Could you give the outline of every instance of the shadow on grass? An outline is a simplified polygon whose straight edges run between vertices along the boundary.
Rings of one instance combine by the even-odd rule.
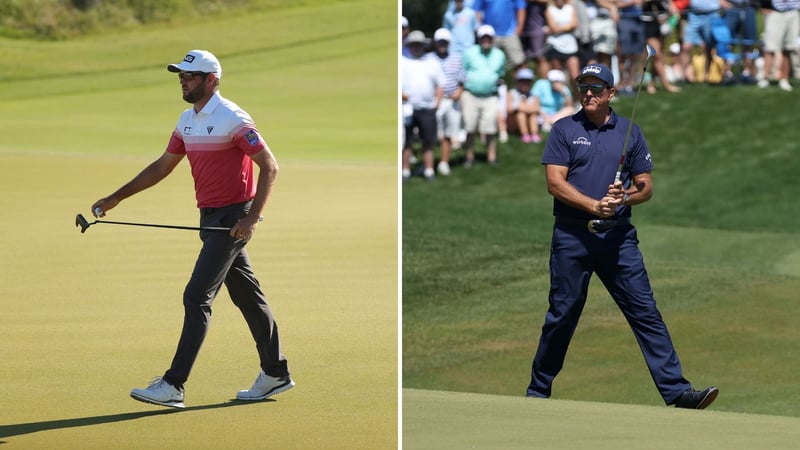
[[[97,425],[120,422],[154,416],[183,413],[193,411],[207,410],[262,403],[275,402],[273,398],[259,401],[242,401],[232,400],[221,403],[182,408],[183,409],[164,407],[158,410],[126,413],[66,419],[6,425],[0,425],[0,439],[43,431]],[[5,440],[0,440],[0,444],[6,444]]]

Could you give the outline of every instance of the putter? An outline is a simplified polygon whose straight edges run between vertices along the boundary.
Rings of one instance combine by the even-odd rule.
[[[629,117],[629,123],[623,145],[618,169],[615,176],[614,183],[620,182],[621,173],[627,150],[629,140],[632,130],[636,108],[638,101],[640,92],[645,79],[644,75],[647,65],[650,60],[656,53],[655,49],[650,45],[646,45],[645,50],[646,56],[642,64],[641,75],[640,81],[637,88],[631,113]]]
[[[121,225],[147,227],[160,228],[184,230],[199,231],[226,232],[230,232],[231,228],[219,227],[195,227],[157,224],[137,223],[100,220],[96,220],[92,222],[88,222],[82,214],[77,214],[75,221],[75,225],[80,227],[82,235],[91,225],[99,223]],[[263,217],[259,217],[259,222],[263,221]]]

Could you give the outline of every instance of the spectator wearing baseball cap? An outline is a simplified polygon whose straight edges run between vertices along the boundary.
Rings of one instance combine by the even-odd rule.
[[[508,92],[507,107],[510,128],[514,126],[518,129],[523,143],[540,143],[539,126],[538,122],[539,116],[539,101],[537,97],[533,95],[532,90],[534,75],[531,69],[524,67],[517,71],[516,76],[516,86]]]
[[[462,120],[460,98],[463,91],[462,84],[464,80],[464,73],[461,54],[450,51],[450,43],[452,39],[452,33],[445,28],[439,28],[434,32],[435,58],[440,64],[444,75],[443,96],[436,113],[438,135],[440,147],[440,160],[436,167],[439,174],[446,176],[450,174],[450,156],[452,148],[460,148],[460,137],[462,130],[461,124]]]
[[[492,26],[495,45],[503,51],[511,67],[515,70],[521,67],[525,61],[525,56],[520,39],[525,23],[527,8],[527,0],[496,1],[482,0],[475,0],[472,7],[477,13],[479,22]]]
[[[506,108],[507,98],[507,87],[501,77],[499,81],[497,89],[498,100],[497,115],[497,121],[498,139],[500,143],[505,143],[508,141],[507,124],[507,112]],[[481,39],[491,40],[493,46],[496,44],[495,35],[496,37],[495,29],[490,25],[481,25],[476,32],[480,40]]]
[[[462,104],[464,125],[467,133],[467,138],[464,146],[466,154],[465,166],[470,167],[475,159],[474,150],[475,138],[480,134],[484,134],[486,138],[487,159],[490,164],[496,164],[496,137],[498,130],[498,90],[505,72],[505,55],[502,50],[494,47],[494,29],[489,25],[482,25],[477,31],[478,43],[465,51],[462,57],[465,74],[463,87],[464,91],[461,97]]]
[[[405,141],[402,156],[402,173],[404,182],[409,180],[411,173],[411,157],[413,153],[414,129],[418,130],[422,143],[424,170],[424,176],[429,181],[433,181],[435,177],[433,148],[437,142],[437,134],[436,111],[442,99],[445,78],[440,65],[437,60],[426,55],[426,47],[428,40],[422,31],[415,30],[409,33],[407,41],[411,56],[401,58],[400,70],[404,108],[409,117],[405,118]]]
[[[532,90],[533,94],[539,99],[541,128],[543,132],[548,132],[556,121],[564,117],[571,116],[574,112],[573,101],[570,90],[567,85],[566,78],[562,70],[553,69],[547,72],[547,79],[539,79],[534,85]]]

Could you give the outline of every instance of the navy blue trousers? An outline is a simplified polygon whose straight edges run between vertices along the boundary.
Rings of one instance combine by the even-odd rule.
[[[233,302],[241,311],[255,341],[261,367],[268,376],[281,377],[289,374],[286,358],[282,354],[277,324],[270,307],[251,266],[245,247],[246,241],[235,239],[225,232],[201,231],[200,236],[203,244],[191,277],[184,291],[183,302],[185,311],[183,328],[176,352],[170,368],[163,376],[164,380],[175,386],[182,386],[188,377],[207,333],[212,312],[212,303],[224,283]],[[202,227],[231,227],[248,212],[250,203],[203,210],[200,223]]]
[[[562,368],[569,344],[576,328],[587,298],[588,287],[592,274],[596,273],[627,320],[640,347],[653,380],[666,404],[671,404],[692,385],[683,377],[681,365],[666,326],[656,304],[638,244],[637,232],[631,224],[593,235],[584,227],[556,224],[553,233],[550,262],[551,284],[549,303],[537,351],[532,364],[532,374],[527,396],[550,398],[553,380]]]

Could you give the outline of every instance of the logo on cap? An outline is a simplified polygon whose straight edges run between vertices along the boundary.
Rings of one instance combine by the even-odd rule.
[[[191,63],[194,61],[195,57],[194,55],[188,54],[187,54],[184,59],[183,61],[190,63]]]
[[[602,70],[599,66],[595,66],[592,65],[585,67],[582,73],[582,75],[588,74],[589,73],[600,74]]]

